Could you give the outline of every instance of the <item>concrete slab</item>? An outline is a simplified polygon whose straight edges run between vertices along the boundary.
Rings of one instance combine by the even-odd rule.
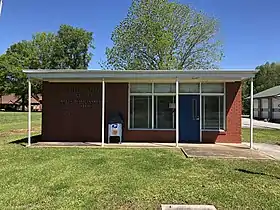
[[[216,210],[215,206],[211,205],[175,205],[163,204],[162,206],[161,204],[161,209],[164,210]]]
[[[112,143],[108,144],[106,143],[104,144],[104,148],[175,148],[177,144],[173,143],[139,143],[129,142],[125,142],[120,144],[116,143]],[[101,147],[101,143],[99,142],[39,142],[32,144],[32,147],[86,147],[99,148]]]
[[[232,158],[255,159],[280,159],[280,146],[276,145],[273,145],[254,143],[256,150],[250,150],[248,142],[241,144],[179,144],[179,148],[184,152],[187,157],[204,157],[227,158]],[[100,142],[39,142],[34,144],[30,147],[71,147],[94,148],[102,148]],[[176,143],[131,143],[125,142],[121,144],[105,144],[103,148],[176,148]]]
[[[275,144],[259,143],[254,143],[253,147],[257,150],[262,152],[269,156],[274,158],[275,159],[280,160],[280,145]],[[249,146],[249,143],[243,143],[244,145]]]
[[[31,147],[100,147],[101,145],[101,143],[93,142],[37,142],[32,144]]]
[[[257,150],[251,150],[247,145],[241,144],[187,144],[182,146],[182,147],[184,151],[187,155],[189,157],[203,157],[224,158],[229,158],[248,159],[272,159],[274,158],[270,156],[265,153],[262,152]]]

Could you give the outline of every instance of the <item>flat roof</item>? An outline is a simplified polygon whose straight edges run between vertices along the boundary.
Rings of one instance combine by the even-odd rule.
[[[180,80],[219,80],[240,81],[249,78],[254,77],[256,70],[192,70],[69,70],[61,69],[53,70],[55,69],[44,70],[38,69],[40,70],[23,70],[24,73],[26,73],[28,78],[33,79],[37,79],[46,81],[57,80],[103,80],[117,80],[115,81],[124,80],[176,80],[177,77]]]

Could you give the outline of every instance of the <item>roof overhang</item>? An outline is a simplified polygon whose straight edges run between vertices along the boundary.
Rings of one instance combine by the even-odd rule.
[[[83,82],[88,81],[102,81],[103,79],[106,81],[114,81],[118,82],[125,81],[137,81],[141,80],[162,81],[173,81],[177,79],[177,78],[181,81],[187,80],[190,81],[240,81],[249,78],[254,77],[256,70],[188,70],[184,71],[180,70],[25,70],[22,72],[26,73],[29,79],[37,79],[45,81],[55,82],[68,81],[74,82],[75,81]]]
[[[279,98],[280,96],[279,94],[275,95],[270,95],[266,96],[258,97],[253,96],[253,99],[261,99],[274,98]],[[245,98],[246,99],[250,99],[250,95],[249,97]]]

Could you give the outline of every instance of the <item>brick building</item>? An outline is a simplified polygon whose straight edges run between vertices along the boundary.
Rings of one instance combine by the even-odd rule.
[[[232,143],[241,143],[241,114],[242,110],[241,93],[241,80],[254,77],[255,71],[225,70],[218,71],[202,70],[178,71],[121,71],[81,70],[77,71],[71,70],[25,70],[29,79],[38,79],[43,81],[42,141],[65,141],[84,142],[89,141],[107,143],[107,123],[111,113],[118,113],[123,118],[123,142],[150,142],[187,143],[192,142],[213,143],[217,142]]]
[[[28,110],[26,106],[22,107],[22,101],[21,97],[17,96],[14,94],[11,94],[7,95],[0,95],[0,110],[9,111],[26,111]],[[32,95],[31,100],[31,107],[32,111],[41,111],[42,109],[42,105],[41,103],[42,99],[41,95]]]

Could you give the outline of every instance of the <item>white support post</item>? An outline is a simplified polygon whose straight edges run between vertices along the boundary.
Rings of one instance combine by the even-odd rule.
[[[179,82],[177,77],[176,79],[176,147],[180,146],[179,145]]]
[[[152,84],[152,108],[151,113],[152,117],[151,121],[152,119],[152,129],[154,129],[155,125],[154,127],[155,122],[154,124],[155,119],[153,118],[155,118],[154,115],[154,109],[155,111],[154,106],[155,108],[154,103],[155,105],[154,98],[155,100],[154,93],[154,81]]]
[[[101,146],[104,147],[105,137],[105,82],[103,78],[102,83],[102,126],[101,124],[102,130],[102,141]]]
[[[200,142],[202,142],[202,119],[203,121],[202,116],[202,99],[201,88],[202,84],[200,81],[199,88],[199,98],[200,96],[199,103],[200,103],[199,106],[200,113],[199,117],[200,123],[199,121],[200,127],[200,135],[199,139],[200,137]]]
[[[253,149],[253,78],[251,78],[251,87],[250,102],[250,149]]]
[[[32,81],[28,80],[28,146],[31,146],[31,82]]]

